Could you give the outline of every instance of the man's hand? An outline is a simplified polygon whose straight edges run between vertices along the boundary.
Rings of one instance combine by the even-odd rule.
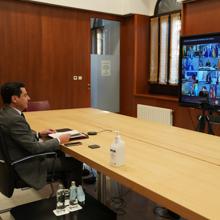
[[[48,136],[48,134],[51,134],[57,132],[53,129],[46,129],[48,130],[44,130],[40,132],[39,133],[39,137],[43,138]]]
[[[69,142],[70,138],[70,134],[64,134],[60,136],[59,135],[60,144],[63,144]]]

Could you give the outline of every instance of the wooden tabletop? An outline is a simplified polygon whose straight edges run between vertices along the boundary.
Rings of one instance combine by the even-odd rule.
[[[65,152],[82,161],[87,163],[96,169],[154,201],[176,212],[187,219],[220,219],[219,205],[220,191],[220,139],[214,136],[169,126],[139,120],[134,118],[95,109],[88,108],[84,109],[71,109],[24,113],[32,128],[36,130],[41,130],[45,128],[62,128],[67,127],[85,132],[93,130],[103,132],[82,141],[83,145],[79,146],[62,148]],[[110,155],[109,148],[114,138],[115,134],[109,131],[103,131],[106,130],[119,130],[125,142],[126,152],[126,162],[124,166],[116,168],[109,165]],[[98,144],[102,148],[94,149],[88,148],[88,144]]]

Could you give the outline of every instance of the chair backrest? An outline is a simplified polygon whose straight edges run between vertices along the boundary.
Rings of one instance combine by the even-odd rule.
[[[36,157],[37,157],[53,156],[55,162],[57,155],[55,152],[48,152],[41,154],[34,155],[25,157],[20,160],[14,161],[12,162],[9,155],[5,140],[5,136],[8,134],[0,123],[0,192],[9,198],[11,197],[13,193],[15,188],[24,188],[31,187],[21,179],[17,173],[14,167],[16,165],[11,165],[14,163],[21,163],[26,160]],[[62,173],[57,172],[55,176],[55,174],[53,168],[51,173],[48,174],[47,178],[47,182],[50,183],[51,188],[52,192],[51,195],[53,195],[54,191],[52,183],[54,181],[62,178]],[[56,163],[53,163],[53,167],[54,165]]]
[[[1,178],[0,185],[0,192],[6,196],[9,197],[11,197],[13,193],[15,187],[16,179],[15,171],[14,171],[12,166],[10,164],[10,160],[6,151],[6,148],[4,140],[3,130],[0,125],[0,180]]]
[[[50,109],[50,105],[48,100],[43,100],[45,101],[30,101],[28,104],[27,112],[28,111],[37,111],[48,110]]]
[[[1,177],[0,186],[0,192],[4,195],[9,198],[11,197],[14,191],[15,186],[15,182],[14,173],[11,167],[5,162],[1,160],[0,163],[0,179]]]

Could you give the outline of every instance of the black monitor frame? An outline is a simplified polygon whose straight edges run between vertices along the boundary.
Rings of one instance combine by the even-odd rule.
[[[220,33],[210,33],[206,34],[186,36],[181,36],[180,41],[179,71],[179,103],[183,106],[198,108],[216,109],[220,109]],[[195,89],[197,86],[197,90]]]

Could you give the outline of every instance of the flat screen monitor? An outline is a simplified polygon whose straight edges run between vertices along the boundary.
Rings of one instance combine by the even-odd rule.
[[[179,100],[182,105],[186,106],[202,108],[202,106],[206,106],[212,108],[220,109],[220,33],[212,33],[212,34],[185,36],[181,37],[180,44],[180,78],[180,91]]]

